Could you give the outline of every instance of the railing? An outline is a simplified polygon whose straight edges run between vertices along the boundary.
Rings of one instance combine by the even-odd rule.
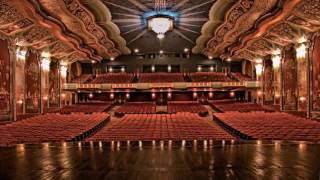
[[[137,89],[144,90],[148,89],[167,88],[177,89],[198,88],[219,88],[234,87],[255,88],[259,88],[262,84],[258,81],[247,81],[243,82],[188,82],[166,83],[138,83],[116,84],[84,84],[68,83],[64,84],[64,90],[95,89],[103,90],[120,89]]]

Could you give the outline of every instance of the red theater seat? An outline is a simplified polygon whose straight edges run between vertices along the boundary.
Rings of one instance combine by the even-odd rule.
[[[79,75],[81,76],[75,78],[70,82],[73,83],[85,83],[92,79],[92,75],[90,74],[82,74],[84,75]]]
[[[139,82],[142,83],[162,83],[179,82],[184,82],[184,78],[182,73],[142,73],[140,74],[139,75]]]
[[[156,104],[154,103],[136,102],[130,102],[123,105],[114,112],[117,114],[145,114],[156,113]]]
[[[203,114],[207,114],[208,112],[208,110],[203,106],[197,102],[187,102],[189,101],[184,102],[180,102],[176,101],[177,102],[168,102],[168,113],[186,112],[196,113]]]
[[[168,140],[180,141],[181,140],[231,140],[235,138],[229,134],[217,125],[213,124],[210,124],[195,114],[189,113],[178,113],[176,114],[132,114],[126,115],[121,119],[103,128],[93,136],[87,139],[87,141],[128,141],[126,140],[135,141]]]
[[[130,73],[107,73],[105,74],[100,74],[96,75],[96,77],[91,83],[97,84],[101,84],[105,83],[108,84],[116,84],[127,83],[131,83],[133,79],[134,75]]]
[[[94,114],[75,114],[69,115],[53,114],[41,115],[30,118],[12,123],[0,126],[0,133],[2,137],[6,137],[0,139],[0,145],[9,145],[23,143],[37,143],[57,141],[66,141],[71,140],[75,138],[79,138],[83,137],[95,129],[109,118],[109,115],[105,113],[98,113]]]
[[[230,76],[235,79],[239,81],[252,81],[252,77],[249,76],[241,73],[230,73]]]
[[[73,105],[66,106],[61,109],[60,112],[61,113],[65,114],[81,112],[86,113],[103,112],[105,112],[109,110],[112,106],[112,102],[102,102],[100,103],[81,103]]]
[[[236,102],[233,100],[215,100],[213,101],[209,101],[209,105],[215,109],[219,109],[218,110],[223,112],[228,111],[249,111],[265,111],[269,109],[264,108],[262,105],[254,103],[246,103]]]
[[[214,114],[217,120],[221,121],[224,125],[232,131],[243,134],[255,139],[280,140],[291,140],[314,141],[320,141],[320,123],[315,121],[308,120],[304,118],[296,116],[281,112],[268,113],[264,112],[251,112],[247,113],[235,112],[227,112],[225,113],[218,113]]]
[[[195,73],[191,73],[190,75],[192,82],[227,82],[234,81],[228,77],[226,73],[218,72],[199,72]]]

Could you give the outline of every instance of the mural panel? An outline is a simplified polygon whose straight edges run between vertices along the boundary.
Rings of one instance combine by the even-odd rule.
[[[0,115],[8,115],[10,111],[10,53],[8,47],[8,42],[5,40],[1,40],[0,38]]]
[[[274,92],[273,85],[273,73],[272,62],[269,58],[268,60],[264,61],[264,84],[264,95],[265,101],[269,101],[267,102],[273,101],[273,90]]]
[[[37,54],[30,51],[28,56],[26,60],[25,69],[25,73],[26,82],[25,86],[26,90],[26,112],[29,113],[36,113],[40,112],[40,70],[39,59]]]
[[[312,55],[312,94],[312,110],[315,111],[320,111],[320,37],[316,37],[318,38],[315,38],[314,43]]]
[[[49,99],[50,107],[58,107],[59,103],[59,67],[58,63],[54,62],[51,62],[50,66],[49,79]]]
[[[297,64],[295,56],[295,50],[292,46],[291,48],[285,50],[284,55],[282,69],[283,74],[282,78],[283,84],[283,90],[284,94],[283,95],[284,99],[283,100],[284,110],[297,110],[297,89],[298,85],[297,80]]]

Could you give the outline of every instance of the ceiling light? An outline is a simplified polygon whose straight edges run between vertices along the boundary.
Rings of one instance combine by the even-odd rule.
[[[228,59],[225,61],[230,62],[232,61],[231,58],[226,58]]]
[[[135,54],[136,53],[139,53],[139,49],[134,49]]]
[[[160,50],[159,53],[162,54],[165,52],[162,50]]]
[[[189,49],[188,48],[184,48],[184,52],[189,52]]]
[[[96,61],[92,60],[91,63],[96,63]]]
[[[166,32],[173,29],[173,19],[171,17],[165,16],[154,16],[156,17],[151,17],[148,21],[148,25],[149,29],[153,31],[157,34],[157,38],[162,39],[164,38]]]
[[[113,61],[116,59],[113,57],[111,57],[110,60]]]
[[[208,57],[210,60],[214,58],[211,56]]]

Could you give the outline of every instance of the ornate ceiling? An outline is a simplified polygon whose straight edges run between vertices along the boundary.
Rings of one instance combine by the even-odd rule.
[[[98,60],[115,58],[121,55],[126,55],[136,48],[142,53],[150,53],[162,50],[169,52],[183,52],[184,48],[192,49],[192,53],[201,53],[207,56],[226,58],[231,57],[235,59],[247,59],[252,60],[272,54],[274,50],[296,42],[303,36],[320,29],[320,0],[193,0],[167,0],[165,12],[174,18],[174,29],[166,34],[166,38],[162,40],[157,39],[156,34],[148,29],[146,19],[155,13],[153,0],[18,0],[0,0],[0,34],[8,36],[15,41],[17,45],[48,52],[55,58],[71,62],[79,60]]]

